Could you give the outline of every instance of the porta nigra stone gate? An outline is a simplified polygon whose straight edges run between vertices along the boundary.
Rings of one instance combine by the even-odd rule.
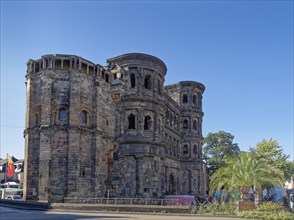
[[[106,196],[124,198],[161,198],[167,195],[193,195],[206,192],[205,171],[202,160],[202,95],[205,89],[203,84],[192,81],[182,81],[173,85],[163,86],[167,68],[163,61],[153,56],[136,53],[131,53],[115,57],[107,60],[108,66],[100,66],[78,56],[61,54],[45,55],[37,60],[29,60],[27,64],[26,87],[26,127],[24,132],[25,142],[25,170],[24,197],[28,200],[35,199],[56,202],[64,202],[65,198],[82,197],[102,197]]]

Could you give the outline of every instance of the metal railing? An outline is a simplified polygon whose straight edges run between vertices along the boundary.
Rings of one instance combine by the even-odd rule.
[[[91,204],[105,204],[122,205],[120,204],[129,205],[149,205],[168,206],[188,206],[192,203],[188,202],[184,202],[179,200],[181,199],[165,199],[145,198],[118,198],[90,197],[66,197],[64,200],[65,203],[70,203]]]

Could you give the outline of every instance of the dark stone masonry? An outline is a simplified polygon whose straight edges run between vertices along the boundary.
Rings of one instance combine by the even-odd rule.
[[[27,64],[26,87],[26,127],[24,132],[25,142],[25,166],[24,197],[28,200],[34,199],[43,201],[64,202],[65,198],[76,197],[102,197],[106,196],[128,198],[161,198],[167,195],[193,195],[206,192],[205,171],[202,160],[202,97],[205,87],[200,83],[192,81],[183,81],[172,85],[164,86],[164,80],[167,70],[166,66],[159,58],[145,54],[131,53],[115,57],[107,60],[107,67],[96,64],[75,55],[46,55],[37,60],[29,60]]]

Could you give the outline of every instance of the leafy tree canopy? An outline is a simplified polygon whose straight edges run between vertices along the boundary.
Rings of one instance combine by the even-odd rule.
[[[221,188],[229,192],[233,192],[240,191],[242,199],[247,200],[248,198],[248,191],[252,185],[256,191],[261,192],[265,185],[272,184],[277,185],[275,184],[283,185],[283,174],[280,170],[273,166],[269,164],[266,160],[262,159],[258,159],[254,153],[248,152],[242,152],[235,157],[229,158],[227,163],[223,166],[218,169],[213,175],[211,179],[210,186],[210,194],[213,194],[214,190],[219,191]]]
[[[240,150],[237,143],[233,143],[234,136],[232,134],[222,131],[220,131],[216,133],[210,133],[204,138],[203,142],[204,144],[203,149],[203,153],[204,153],[203,157],[208,169],[208,173],[211,177],[213,173],[227,162],[228,158],[236,156],[239,154]]]
[[[275,140],[269,139],[271,140],[263,140],[257,144],[255,148],[250,148],[250,151],[256,154],[257,158],[266,160],[269,164],[279,169],[284,172],[286,180],[287,179],[288,179],[293,175],[294,175],[294,163],[286,160],[290,157],[283,152],[283,147],[278,145],[280,144]]]

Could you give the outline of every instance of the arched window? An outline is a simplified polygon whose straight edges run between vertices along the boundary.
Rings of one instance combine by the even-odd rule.
[[[66,109],[65,108],[61,108],[59,111],[59,120],[64,122],[68,120],[68,114]]]
[[[145,78],[144,83],[144,87],[147,89],[151,89],[151,76],[149,75],[148,74]]]
[[[169,124],[170,118],[170,114],[168,110],[166,112],[166,124]]]
[[[37,114],[35,114],[35,124],[38,125],[39,123],[39,115]]]
[[[197,130],[198,125],[197,127],[197,121],[195,119],[193,122],[193,126],[194,130]]]
[[[132,114],[131,113],[128,117],[128,129],[135,129],[135,116]]]
[[[194,145],[193,148],[193,153],[197,155],[198,157],[197,153],[198,155],[198,150],[197,145]]]
[[[151,128],[151,117],[149,116],[145,116],[144,121],[144,130],[150,130]]]
[[[169,185],[168,194],[174,194],[175,192],[175,177],[173,173],[170,174]]]
[[[82,111],[81,114],[81,123],[85,125],[88,123],[88,115],[87,111]]]
[[[185,94],[183,96],[183,104],[187,104],[188,102],[188,96],[189,95]]]
[[[188,154],[188,145],[184,145],[183,148],[183,154]]]
[[[173,156],[176,156],[176,148],[177,148],[176,144],[176,140],[174,137],[173,142]]]
[[[105,76],[105,80],[108,84],[109,82],[109,75],[107,73]]]
[[[170,125],[172,128],[173,124],[173,112],[171,112],[170,115]]]
[[[195,95],[193,95],[193,104],[196,105],[197,105],[197,96]]]
[[[174,126],[176,129],[177,125],[177,115],[175,113],[174,118]]]
[[[186,118],[183,122],[183,129],[188,129],[188,120]]]
[[[136,84],[135,74],[133,73],[131,73],[130,78],[131,84],[131,88],[134,88]]]

